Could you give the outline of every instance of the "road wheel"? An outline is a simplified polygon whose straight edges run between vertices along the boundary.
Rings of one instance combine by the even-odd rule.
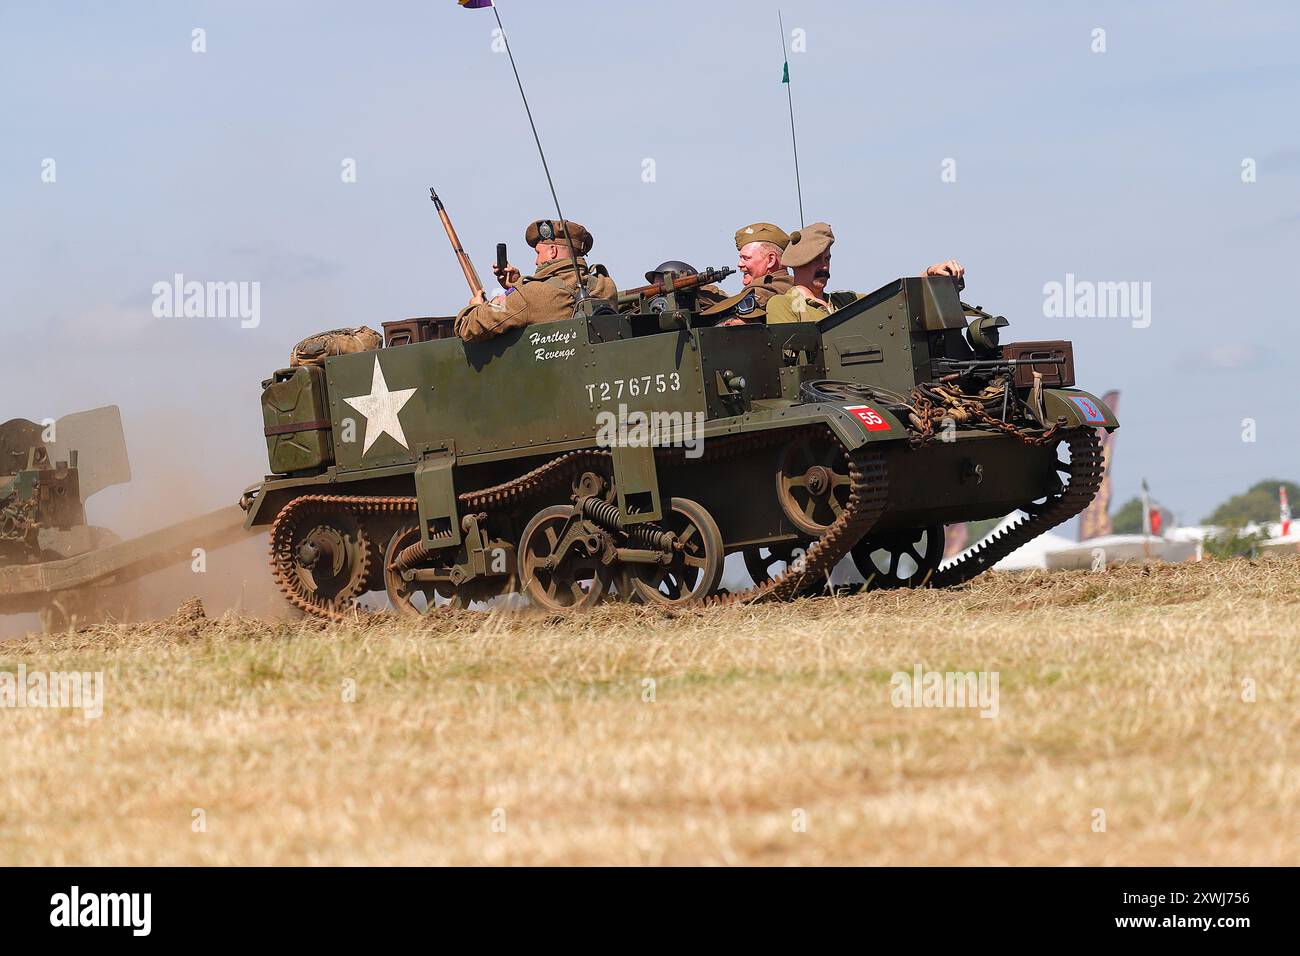
[[[943,557],[945,542],[945,532],[942,524],[930,527],[865,538],[852,548],[852,556],[855,566],[864,579],[866,590],[922,587],[927,586]]]
[[[395,566],[397,558],[404,550],[420,541],[420,528],[414,524],[396,530],[390,539],[383,557],[383,578],[385,590],[394,609],[407,616],[420,616],[446,605],[458,606],[457,589],[450,583],[413,580],[405,580]],[[420,563],[422,567],[449,570],[455,559],[457,548],[446,548],[433,551],[428,558]]]
[[[802,436],[789,443],[783,451],[775,475],[778,500],[786,516],[801,532],[812,538],[820,537],[846,509],[851,495],[852,483],[843,446],[828,433],[820,432]]]
[[[589,555],[580,543],[575,542],[560,552],[561,539],[570,523],[576,516],[576,508],[565,505],[555,505],[540,510],[529,522],[521,536],[518,555],[518,570],[521,590],[537,605],[548,610],[559,611],[593,606],[601,600],[607,589],[611,574],[609,567],[601,562],[598,556]]]
[[[671,501],[671,511],[658,525],[677,536],[672,559],[668,565],[652,564],[625,564],[635,594],[646,603],[665,605],[681,605],[704,599],[719,586],[723,572],[724,554],[723,539],[716,523],[707,510],[692,500],[674,497]]]
[[[745,547],[742,553],[746,568],[754,584],[758,585],[784,572],[794,560],[806,554],[808,543],[784,544]]]

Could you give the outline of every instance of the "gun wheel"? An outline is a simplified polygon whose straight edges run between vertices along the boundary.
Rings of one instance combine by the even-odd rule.
[[[529,522],[520,538],[518,566],[520,588],[535,603],[546,610],[557,611],[591,607],[600,601],[608,588],[612,572],[597,556],[588,554],[578,541],[563,547],[563,537],[576,514],[574,506],[556,505],[542,509]]]
[[[104,623],[124,623],[134,620],[138,615],[139,591],[135,581],[125,583],[85,587],[54,592],[37,612],[43,632],[48,634],[75,631],[81,628]],[[60,555],[49,560],[57,560]]]
[[[853,486],[843,447],[828,433],[819,432],[801,437],[787,445],[783,451],[776,472],[776,489],[779,502],[786,516],[799,531],[812,538],[820,538],[847,509]]]
[[[289,601],[309,614],[328,619],[339,619],[355,607],[355,601],[366,589],[370,568],[370,541],[360,521],[351,513],[337,509],[300,508],[291,502],[278,516],[271,530],[271,560],[274,577]]]
[[[74,631],[82,620],[81,612],[73,592],[59,594],[51,598],[39,611],[39,619],[43,634],[53,634]]]
[[[675,606],[704,599],[719,586],[723,572],[724,546],[720,530],[709,512],[696,502],[682,498],[672,498],[671,511],[658,525],[664,530],[675,533],[677,541],[671,561],[668,565],[652,564],[626,564],[634,593],[646,603]]]
[[[929,584],[942,559],[945,545],[945,530],[943,524],[930,527],[865,538],[854,546],[851,552],[854,564],[864,579],[864,590],[925,587]]]

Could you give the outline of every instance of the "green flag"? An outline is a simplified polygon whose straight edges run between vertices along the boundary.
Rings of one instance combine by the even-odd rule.
[[[789,72],[788,61],[785,61],[783,68],[783,72],[782,83],[787,84],[789,83]]]

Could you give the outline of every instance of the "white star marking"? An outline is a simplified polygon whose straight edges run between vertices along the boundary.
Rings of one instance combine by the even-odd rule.
[[[378,358],[376,356],[370,394],[342,400],[366,418],[363,446],[363,456],[368,452],[374,443],[382,434],[387,433],[404,447],[409,449],[398,414],[418,389],[412,388],[389,391]]]

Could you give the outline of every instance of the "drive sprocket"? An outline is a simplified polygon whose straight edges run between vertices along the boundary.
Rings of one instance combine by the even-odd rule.
[[[290,603],[313,616],[336,620],[342,619],[355,609],[355,600],[366,590],[371,564],[371,543],[364,526],[353,511],[304,497],[293,502],[281,511],[272,526],[270,536],[270,560],[274,578]]]

